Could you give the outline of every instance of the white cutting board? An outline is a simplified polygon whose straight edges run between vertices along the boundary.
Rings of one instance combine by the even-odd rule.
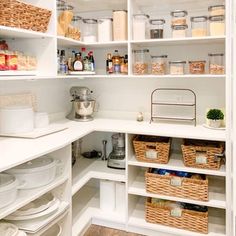
[[[66,125],[62,124],[51,124],[44,128],[39,128],[35,129],[31,132],[26,133],[8,134],[0,133],[0,136],[7,137],[21,138],[34,139],[51,134],[61,131],[62,131],[68,128]]]

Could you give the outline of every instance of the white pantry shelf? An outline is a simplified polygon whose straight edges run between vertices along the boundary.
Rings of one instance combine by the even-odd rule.
[[[0,38],[8,39],[9,38],[29,38],[35,39],[44,38],[54,38],[54,35],[51,34],[38,32],[30,30],[23,29],[11,27],[4,26],[0,26]]]
[[[72,170],[72,195],[73,195],[83,187],[89,180],[93,178],[102,179],[107,179],[107,180],[124,182],[126,181],[125,174],[125,170],[121,170],[109,168],[107,166],[107,161],[103,161],[100,159],[93,160],[95,159],[93,159],[79,158],[75,164],[75,165]]]
[[[226,176],[225,166],[223,164],[219,170],[213,170],[197,168],[186,167],[184,164],[182,154],[180,153],[172,153],[169,161],[168,164],[161,164],[155,163],[141,162],[136,160],[135,156],[132,156],[128,161],[128,165],[135,166],[151,168],[159,168],[172,170],[177,171],[182,171],[191,173],[195,173],[211,175],[216,176]]]
[[[178,45],[195,45],[200,44],[225,43],[225,36],[216,36],[218,37],[212,36],[207,36],[205,37],[195,37],[177,38],[173,38],[155,39],[151,39],[136,41],[132,40],[131,43],[132,44],[136,46],[143,47],[161,46]]]
[[[225,79],[226,77],[226,75],[221,75],[203,74],[195,75],[191,74],[177,75],[172,75],[168,74],[166,75],[130,75],[129,77],[130,79],[134,78],[147,79]]]
[[[226,207],[226,201],[225,192],[223,193],[219,193],[219,189],[221,192],[226,190],[221,188],[221,183],[223,182],[218,181],[214,182],[214,180],[209,181],[209,201],[200,201],[189,199],[181,198],[173,196],[161,195],[160,194],[148,193],[145,188],[144,173],[143,173],[139,175],[138,175],[128,188],[128,193],[134,195],[142,196],[145,197],[149,197],[158,198],[166,200],[181,202],[200,205],[205,206],[218,208],[225,209]],[[217,188],[217,193],[216,191]]]
[[[44,194],[50,191],[64,183],[69,177],[64,174],[61,175],[56,177],[54,181],[51,183],[45,186],[38,188],[27,190],[19,190],[19,193],[15,202],[14,202],[9,206],[7,206],[1,209],[0,214],[0,219],[1,219],[14,212],[20,208],[24,206],[43,195]]]
[[[135,227],[144,228],[144,229],[156,231],[158,236],[158,232],[160,232],[168,234],[168,233],[172,235],[174,231],[174,235],[179,236],[226,236],[225,230],[225,226],[223,223],[224,220],[218,217],[211,218],[211,215],[209,218],[209,233],[207,234],[198,233],[184,230],[166,226],[159,224],[154,224],[146,222],[145,217],[145,204],[141,198],[142,201],[138,202],[135,207],[135,208],[130,216],[128,220],[128,226]]]

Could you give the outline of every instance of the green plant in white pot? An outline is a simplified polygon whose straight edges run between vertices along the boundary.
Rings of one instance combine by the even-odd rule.
[[[221,125],[224,118],[224,113],[219,109],[210,109],[207,113],[207,118],[209,121],[209,126],[215,128],[220,128]]]

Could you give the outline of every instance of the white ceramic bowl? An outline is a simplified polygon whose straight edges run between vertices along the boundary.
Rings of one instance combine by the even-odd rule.
[[[20,106],[8,106],[10,107],[2,108],[0,110],[0,133],[9,134],[25,133],[33,131],[34,127],[34,114],[33,109],[32,107]]]

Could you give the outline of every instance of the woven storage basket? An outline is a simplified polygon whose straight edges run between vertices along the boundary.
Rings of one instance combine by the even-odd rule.
[[[0,25],[21,28],[36,31],[42,32],[46,32],[47,30],[51,15],[52,12],[49,10],[34,6],[20,1],[14,0],[1,0],[0,3]]]
[[[181,145],[183,156],[185,166],[190,167],[200,168],[211,169],[219,169],[222,164],[223,164],[224,160],[223,158],[219,157],[219,156],[223,154],[225,148],[224,147],[224,143],[222,142],[209,141],[199,140],[193,140],[185,139],[183,145]]]
[[[135,154],[138,161],[146,162],[150,162],[163,164],[167,164],[169,160],[171,144],[171,139],[166,137],[146,136],[140,136],[139,135],[134,138],[133,143]]]
[[[172,216],[171,212],[171,208],[167,207],[162,207],[155,204],[151,203],[151,198],[148,198],[146,202],[146,221],[150,223],[155,223],[187,230],[206,234],[208,233],[208,212],[200,212],[189,210],[183,209],[182,212],[181,216],[177,217],[176,216]]]
[[[176,197],[192,199],[202,201],[208,201],[208,179],[204,180],[200,180],[196,179],[186,178],[172,176],[158,175],[160,174],[151,173],[152,169],[150,168],[145,172],[146,190],[147,192],[154,193],[162,195],[172,196]]]

